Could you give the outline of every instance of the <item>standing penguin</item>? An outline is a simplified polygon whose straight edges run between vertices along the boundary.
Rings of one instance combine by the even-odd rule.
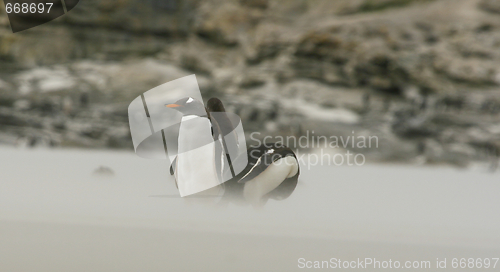
[[[217,162],[222,159],[216,156],[216,144],[213,140],[212,131],[212,126],[202,102],[190,97],[188,97],[171,104],[165,106],[177,110],[183,114],[179,130],[178,143],[178,154],[172,166],[177,186],[180,192],[181,196],[187,196],[210,190],[210,192],[219,195],[223,189],[220,185],[222,182],[218,173]]]

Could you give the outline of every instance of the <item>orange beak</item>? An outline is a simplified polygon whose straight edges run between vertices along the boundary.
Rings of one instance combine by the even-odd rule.
[[[175,104],[166,104],[168,105],[164,105],[169,108],[181,107],[181,105]]]

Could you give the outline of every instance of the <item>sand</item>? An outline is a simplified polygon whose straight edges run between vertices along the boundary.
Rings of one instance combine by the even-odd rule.
[[[299,185],[291,197],[283,201],[271,201],[261,210],[231,205],[221,208],[186,203],[183,199],[175,197],[177,192],[164,161],[142,159],[129,152],[36,149],[31,150],[0,147],[0,271],[291,271],[298,269],[298,259],[327,261],[333,258],[352,261],[358,258],[375,258],[382,260],[414,261],[429,260],[435,270],[435,258],[446,258],[451,271],[451,258],[487,258],[500,257],[500,218],[497,211],[500,206],[500,173],[492,174],[482,170],[384,165],[369,165],[354,167],[315,166],[308,170],[303,166]],[[109,167],[115,175],[93,175],[93,171],[101,166]]]

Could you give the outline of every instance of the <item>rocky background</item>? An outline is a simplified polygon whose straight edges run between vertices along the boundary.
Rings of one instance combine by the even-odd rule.
[[[364,153],[372,161],[443,163],[464,167],[476,163],[485,163],[495,170],[500,151],[500,0],[160,0],[84,0],[67,15],[39,27],[13,34],[2,5],[0,12],[0,143],[21,146],[38,146],[133,149],[128,126],[127,107],[131,100],[151,88],[176,78],[196,73],[204,98],[221,97],[229,109],[242,117],[246,132],[261,131],[263,135],[311,135],[361,136],[379,136],[379,148],[352,151]]]

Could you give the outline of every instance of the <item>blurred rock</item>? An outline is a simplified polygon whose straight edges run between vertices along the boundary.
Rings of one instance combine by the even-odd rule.
[[[227,105],[227,109],[240,115],[248,132],[259,131],[266,135],[302,135],[310,129],[321,135],[376,135],[384,147],[366,151],[370,160],[413,162],[416,155],[428,163],[447,163],[464,166],[471,160],[491,160],[480,156],[481,143],[497,143],[500,138],[500,96],[498,90],[500,83],[500,25],[498,18],[499,0],[397,0],[289,0],[285,1],[263,0],[165,0],[120,0],[104,1],[84,0],[67,15],[39,27],[15,34],[11,33],[6,14],[0,5],[0,141],[12,143],[19,138],[37,145],[51,142],[61,147],[132,148],[128,126],[127,108],[130,101],[146,91],[165,82],[195,73],[204,97],[219,96]]]
[[[498,0],[481,0],[479,4],[480,7],[485,10],[491,12],[496,13],[500,13],[500,1]]]
[[[101,166],[99,167],[93,171],[92,175],[98,177],[112,177],[116,174],[115,173],[110,167],[103,166]]]
[[[218,44],[228,46],[234,46],[238,44],[240,36],[244,35],[252,29],[258,21],[260,16],[259,11],[245,9],[239,5],[230,1],[223,3],[207,1],[201,6],[200,11],[196,19],[195,30],[198,36]]]

